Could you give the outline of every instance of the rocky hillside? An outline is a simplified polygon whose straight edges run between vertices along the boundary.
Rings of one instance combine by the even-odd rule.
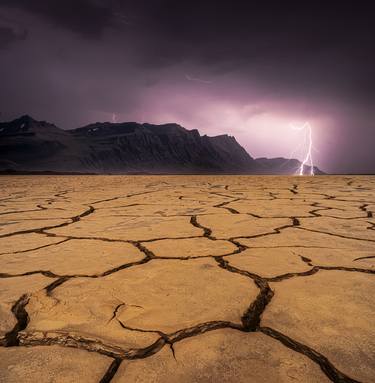
[[[264,158],[257,160],[253,159],[232,136],[224,135],[213,137],[201,136],[198,130],[188,130],[176,124],[152,125],[133,122],[119,123],[97,123],[73,130],[63,130],[47,122],[34,120],[27,115],[10,122],[0,123],[0,170],[43,172],[118,173],[234,173],[243,173],[292,174],[299,165],[297,160],[290,161],[277,159],[269,160]]]

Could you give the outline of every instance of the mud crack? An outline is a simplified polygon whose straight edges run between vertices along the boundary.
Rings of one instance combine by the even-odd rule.
[[[19,346],[19,332],[23,330],[27,327],[29,321],[29,317],[27,312],[25,308],[29,301],[29,297],[28,294],[24,294],[15,302],[11,309],[11,310],[14,315],[17,322],[12,330],[6,334],[3,341],[1,345],[6,347]]]
[[[339,383],[361,383],[356,380],[349,377],[343,373],[338,370],[327,358],[318,352],[311,348],[303,344],[298,342],[287,336],[271,328],[267,327],[259,327],[258,330],[263,333],[277,340],[287,347],[293,350],[306,356],[311,360],[319,365],[321,369],[325,374],[332,382]]]

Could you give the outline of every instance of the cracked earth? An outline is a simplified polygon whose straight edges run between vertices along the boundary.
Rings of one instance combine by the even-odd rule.
[[[1,180],[0,205],[0,382],[153,382],[158,383],[217,382],[375,382],[375,376],[375,178],[360,176],[282,177],[238,176],[2,176]]]

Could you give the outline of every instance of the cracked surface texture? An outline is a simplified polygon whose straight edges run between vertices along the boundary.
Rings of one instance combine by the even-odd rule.
[[[206,333],[200,336],[186,339],[176,344],[174,348],[175,358],[170,350],[166,348],[148,359],[124,362],[113,381],[117,383],[126,382],[172,383],[207,382],[237,382],[241,383],[254,382],[266,383],[271,382],[300,382],[323,383],[330,381],[315,364],[306,357],[290,350],[271,338],[258,333],[251,333],[245,334],[232,330],[223,329]]]
[[[54,382],[59,383],[68,382],[95,382],[99,381],[106,371],[111,362],[110,358],[94,353],[89,353],[82,350],[75,350],[57,346],[44,347],[37,346],[32,348],[22,347],[7,349],[0,349],[0,366],[2,377],[1,381],[18,383],[21,382],[33,383],[38,382]]]
[[[286,280],[276,286],[277,292],[263,316],[262,325],[271,327],[281,332],[286,333],[294,339],[311,347],[325,355],[337,368],[361,381],[373,381],[375,374],[375,329],[373,320],[375,319],[375,298],[372,292],[374,286],[373,275],[368,275],[364,273],[352,273],[333,270],[335,271],[323,271],[307,277]]]
[[[375,178],[362,176],[278,177],[260,176],[1,176],[0,198],[0,382],[153,382],[158,383],[217,382],[375,382],[375,302],[372,292],[375,286]]]

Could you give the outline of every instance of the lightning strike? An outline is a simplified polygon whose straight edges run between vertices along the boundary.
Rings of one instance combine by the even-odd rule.
[[[296,173],[301,176],[305,175],[305,167],[310,166],[310,170],[309,174],[314,177],[314,167],[312,155],[313,146],[312,129],[310,123],[307,121],[300,125],[291,124],[292,129],[304,132],[304,140],[301,144],[304,153],[303,155],[303,159],[301,162],[301,164]]]
[[[117,116],[114,112],[112,115],[112,123],[117,123]]]

